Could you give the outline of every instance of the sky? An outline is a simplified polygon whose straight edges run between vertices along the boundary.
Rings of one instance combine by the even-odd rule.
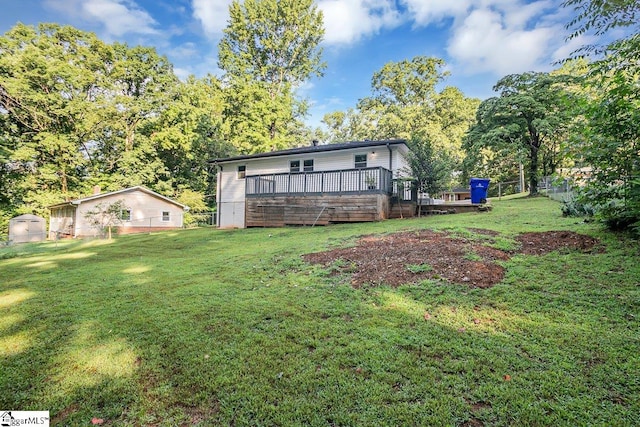
[[[358,100],[371,94],[371,78],[385,63],[400,61],[418,56],[432,56],[444,59],[450,75],[442,85],[458,87],[466,96],[484,99],[495,95],[491,88],[504,75],[529,71],[549,71],[558,66],[553,64],[590,40],[580,37],[567,42],[568,31],[564,26],[571,19],[572,11],[561,7],[562,0],[315,0],[316,5],[324,14],[325,36],[321,46],[327,67],[323,77],[312,79],[299,89],[299,95],[309,100],[311,107],[307,125],[318,126],[324,114],[355,107]],[[0,0],[0,33],[3,34],[19,22],[33,26],[41,22],[53,22],[96,33],[102,40],[126,42],[130,45],[152,46],[171,61],[178,76],[185,79],[190,73],[200,78],[208,73],[221,75],[217,62],[217,45],[227,24],[229,0]]]

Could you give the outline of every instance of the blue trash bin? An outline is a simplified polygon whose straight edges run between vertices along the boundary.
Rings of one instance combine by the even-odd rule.
[[[490,179],[480,178],[471,178],[470,181],[471,203],[475,204],[479,204],[486,203],[487,195]]]

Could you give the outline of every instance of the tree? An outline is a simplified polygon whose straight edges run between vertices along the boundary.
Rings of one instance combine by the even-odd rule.
[[[125,204],[124,200],[119,200],[110,204],[104,203],[97,204],[92,210],[86,212],[84,216],[88,221],[91,227],[96,229],[102,237],[112,238],[112,228],[122,224],[123,222],[123,213],[129,209]]]
[[[433,113],[437,94],[436,85],[444,80],[449,73],[442,71],[446,63],[441,59],[432,57],[418,56],[411,59],[398,62],[390,62],[384,65],[381,70],[375,72],[372,78],[372,96],[359,100],[358,109],[362,112],[372,113],[377,117],[376,126],[378,137],[383,139],[403,137],[409,139],[413,133],[417,132],[429,126],[436,119]]]
[[[169,61],[151,48],[117,43],[107,45],[92,34],[67,26],[44,24],[35,27],[19,24],[0,37],[0,229],[9,213],[37,213],[46,217],[48,205],[85,194],[94,184],[110,190],[142,183],[167,196],[175,196],[188,189],[198,191],[203,197],[212,192],[212,182],[208,177],[206,160],[234,153],[233,147],[224,140],[224,93],[217,79],[190,79],[184,83],[179,82]]]
[[[345,112],[335,112],[325,115],[323,121],[329,127],[329,139],[336,141],[359,139],[377,139],[404,138],[413,141],[414,151],[424,154],[428,158],[447,159],[448,175],[458,168],[464,157],[461,139],[473,121],[479,100],[468,98],[457,88],[448,86],[438,92],[437,87],[448,75],[444,61],[438,58],[418,56],[408,60],[387,63],[372,76],[372,95],[359,101],[357,109],[350,109]],[[423,142],[426,147],[419,147]]]
[[[185,81],[174,86],[170,95],[171,101],[161,112],[154,124],[150,138],[159,158],[168,174],[164,181],[170,191],[179,195],[190,190],[199,194],[201,198],[215,193],[215,186],[210,174],[208,160],[230,156],[235,154],[233,147],[224,140],[223,118],[224,104],[224,94],[220,82],[216,77],[208,76],[202,79],[197,79],[192,76]],[[214,201],[215,197],[210,197],[209,201]],[[184,203],[192,207],[190,203]]]
[[[269,93],[265,83],[258,81],[245,81],[236,79],[226,87],[225,107],[224,114],[226,127],[229,131],[229,141],[240,153],[251,154],[289,148],[295,141],[289,132],[288,125],[298,120],[296,100],[293,98],[293,94],[289,92],[272,97]]]
[[[341,142],[357,140],[374,139],[380,139],[384,138],[377,133],[376,117],[373,113],[361,111],[350,107],[346,112],[338,111],[325,114],[322,121],[328,129],[328,134],[326,139],[331,142]]]
[[[34,204],[34,210],[44,205],[38,201],[43,191],[54,192],[67,197],[83,187],[86,174],[94,161],[88,141],[91,135],[100,124],[106,99],[102,90],[109,56],[108,47],[93,35],[68,26],[64,27],[53,24],[42,24],[36,28],[19,24],[0,38],[0,123],[4,150],[4,169],[9,170],[13,184],[13,205],[27,200]]]
[[[451,184],[453,168],[454,163],[446,152],[435,150],[430,142],[423,136],[415,135],[409,143],[411,150],[408,157],[411,176],[415,179],[419,193],[427,193],[433,196],[449,188]]]
[[[555,135],[562,132],[569,123],[570,117],[567,106],[568,93],[562,89],[567,79],[565,76],[553,76],[547,73],[535,73],[534,72],[505,76],[494,86],[494,90],[500,92],[500,96],[490,98],[482,102],[478,109],[476,124],[472,126],[466,137],[465,146],[468,152],[479,153],[483,149],[489,148],[501,156],[512,156],[528,163],[530,196],[537,194],[540,160],[542,150],[554,141]]]
[[[159,128],[159,119],[163,113],[174,101],[179,81],[173,72],[173,68],[166,57],[158,55],[154,48],[138,46],[130,47],[126,44],[116,43],[112,46],[113,58],[107,77],[109,81],[106,89],[110,96],[107,108],[108,118],[101,130],[101,134],[95,136],[95,153],[100,162],[94,174],[95,184],[118,188],[142,184],[161,190],[157,186],[160,181],[169,181],[170,174],[158,153],[158,147],[152,136]]]
[[[325,64],[321,61],[322,49],[318,46],[324,34],[322,14],[312,0],[234,0],[229,7],[230,19],[219,46],[219,67],[225,71],[225,81],[230,89],[229,102],[231,106],[228,117],[233,118],[231,125],[231,139],[237,143],[247,137],[252,146],[238,146],[242,152],[263,151],[267,148],[273,149],[282,148],[293,143],[289,130],[290,123],[296,120],[298,115],[306,112],[304,106],[295,100],[295,89],[315,75],[321,77]]]
[[[575,19],[566,26],[573,30],[572,38],[588,32],[601,36],[611,34],[611,30],[617,29],[618,38],[603,46],[593,45],[583,47],[578,53],[595,54],[596,60],[591,63],[588,77],[585,81],[585,89],[591,96],[585,98],[583,113],[585,120],[578,123],[580,132],[575,141],[575,151],[581,154],[580,160],[592,168],[592,175],[580,193],[579,202],[594,206],[597,214],[609,225],[616,228],[634,227],[640,234],[640,114],[640,95],[638,90],[640,75],[640,6],[636,0],[565,0],[564,7],[572,7],[578,12]]]
[[[567,28],[573,30],[569,38],[575,38],[585,33],[592,32],[598,36],[604,35],[613,29],[623,27],[636,27],[636,31],[632,31],[631,39],[635,38],[638,34],[637,30],[640,26],[640,21],[637,16],[640,11],[640,6],[636,0],[565,0],[562,5],[564,8],[573,8],[576,13],[575,17],[567,24]],[[586,51],[591,51],[597,47],[596,45],[585,46]],[[613,43],[617,43],[625,38],[618,39]]]

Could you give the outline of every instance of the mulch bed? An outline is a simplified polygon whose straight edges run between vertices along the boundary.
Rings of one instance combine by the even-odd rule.
[[[483,239],[469,239],[460,237],[450,233],[427,230],[397,233],[379,236],[365,236],[359,239],[356,246],[303,255],[303,259],[307,262],[327,267],[332,266],[340,273],[351,273],[351,282],[354,287],[382,285],[396,286],[415,283],[428,279],[434,279],[481,288],[488,288],[500,282],[504,276],[504,268],[496,262],[509,260],[514,254],[541,255],[557,250],[578,250],[584,252],[591,252],[599,249],[599,241],[589,236],[567,231],[556,231],[520,234],[515,240],[521,245],[521,250],[507,252],[487,246],[498,233],[490,230],[470,229],[473,233],[483,235]]]

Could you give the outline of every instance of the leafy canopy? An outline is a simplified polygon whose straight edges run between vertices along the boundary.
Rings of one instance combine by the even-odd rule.
[[[298,120],[306,114],[306,103],[298,100],[295,95],[295,89],[314,76],[321,76],[326,64],[321,61],[322,50],[319,46],[324,34],[322,14],[312,0],[234,0],[229,7],[230,16],[229,23],[219,44],[219,67],[225,72],[224,79],[227,89],[227,108],[225,115],[229,120],[229,139],[240,152],[251,153],[287,148],[295,143],[298,129],[304,125]]]
[[[477,121],[470,129],[465,139],[465,146],[470,156],[467,162],[467,168],[473,170],[488,159],[482,158],[484,149],[488,149],[496,154],[493,160],[507,159],[510,163],[515,159],[528,162],[529,178],[529,190],[532,195],[537,193],[539,169],[543,149],[553,143],[554,139],[564,131],[571,118],[567,107],[569,94],[563,89],[567,81],[567,76],[531,72],[503,77],[493,88],[499,92],[501,96],[490,98],[482,102],[477,111]]]
[[[573,29],[572,38],[588,32],[601,36],[618,37],[604,46],[585,46],[580,52],[600,54],[590,65],[585,87],[590,96],[584,98],[581,110],[584,120],[578,121],[574,151],[580,154],[580,160],[592,169],[590,178],[580,193],[581,204],[594,206],[597,214],[613,227],[620,228],[631,227],[640,232],[640,120],[638,113],[640,106],[640,20],[640,4],[634,0],[565,0],[564,7],[573,7],[578,14],[566,27]]]

